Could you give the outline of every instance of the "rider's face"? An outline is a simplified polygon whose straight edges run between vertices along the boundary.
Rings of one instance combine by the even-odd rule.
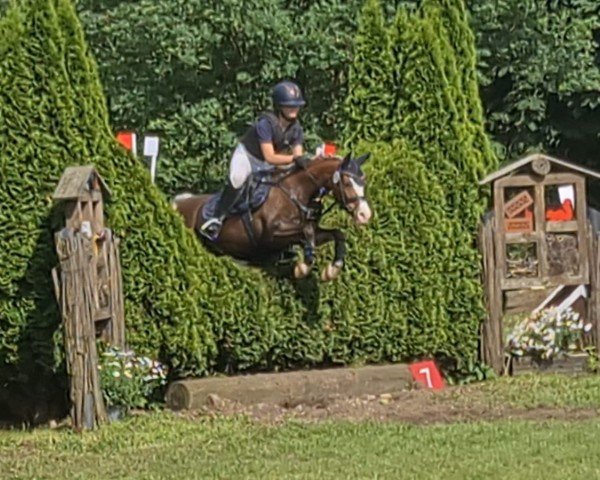
[[[282,107],[282,111],[285,117],[286,117],[290,119],[296,119],[299,113],[299,107]]]

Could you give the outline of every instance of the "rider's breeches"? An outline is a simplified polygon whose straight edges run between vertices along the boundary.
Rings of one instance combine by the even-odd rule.
[[[229,174],[229,180],[233,187],[237,189],[241,188],[245,183],[252,171],[252,167],[249,155],[244,146],[240,142],[235,150],[230,161]]]
[[[229,179],[232,186],[237,189],[242,187],[248,179],[252,173],[257,173],[263,171],[271,171],[275,169],[274,166],[250,155],[242,143],[239,143],[234,151],[234,152],[230,161],[229,172]]]

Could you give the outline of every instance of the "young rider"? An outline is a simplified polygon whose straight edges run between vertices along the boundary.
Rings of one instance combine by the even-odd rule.
[[[304,137],[302,127],[298,119],[300,108],[306,104],[301,91],[295,83],[288,81],[284,81],[277,84],[272,91],[273,111],[262,114],[258,119],[245,133],[236,147],[230,162],[227,183],[222,193],[213,218],[209,218],[200,228],[200,233],[213,240],[218,237],[224,220],[244,190],[245,184],[252,173],[273,169],[278,166],[288,166],[294,163],[304,169],[311,159],[304,155],[303,148]]]

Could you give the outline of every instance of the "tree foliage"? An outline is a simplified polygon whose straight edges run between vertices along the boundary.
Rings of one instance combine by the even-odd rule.
[[[338,100],[345,90],[345,72],[356,16],[347,14],[359,1],[330,0],[323,2],[312,2],[306,7],[290,2],[289,9],[282,1],[264,0],[240,0],[224,2],[217,0],[174,0],[159,2],[147,0],[105,2],[93,0],[80,0],[78,5],[90,44],[101,67],[100,74],[108,93],[111,119],[115,128],[134,128],[142,131],[159,130],[163,136],[157,184],[168,193],[182,190],[203,191],[215,189],[222,181],[228,158],[238,137],[261,110],[270,108],[270,88],[282,78],[296,79],[304,89],[309,103],[302,117],[313,150],[322,137],[335,138]]]
[[[534,0],[505,0],[497,1],[477,0],[471,2],[472,20],[477,37],[480,75],[484,102],[492,135],[504,149],[505,155],[513,157],[528,150],[541,149],[581,162],[591,163],[599,146],[597,133],[600,125],[600,81],[598,39],[600,28],[600,5],[594,0],[567,2],[556,0],[541,2]]]

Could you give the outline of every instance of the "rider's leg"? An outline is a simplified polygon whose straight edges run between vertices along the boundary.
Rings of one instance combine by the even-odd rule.
[[[246,182],[251,173],[251,165],[245,148],[240,144],[236,149],[231,159],[228,180],[216,207],[214,217],[207,220],[200,228],[200,233],[212,239],[217,238],[220,232],[223,221],[242,193]]]

